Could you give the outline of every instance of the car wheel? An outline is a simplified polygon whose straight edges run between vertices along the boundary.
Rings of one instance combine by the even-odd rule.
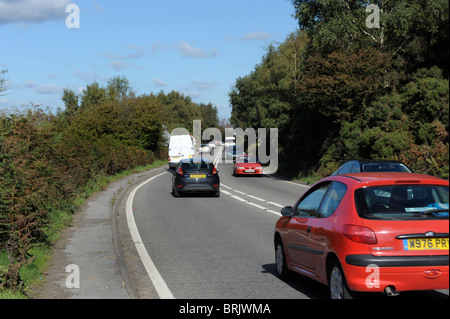
[[[276,269],[278,277],[283,280],[287,279],[289,276],[289,271],[287,267],[285,255],[283,245],[281,241],[282,240],[277,240],[275,246],[275,257]]]
[[[343,271],[341,266],[336,262],[332,267],[330,272],[329,279],[330,299],[354,299],[352,294],[347,285]]]
[[[172,188],[172,193],[174,197],[180,197],[180,193],[174,188]]]
[[[216,197],[220,197],[220,190],[219,190],[215,192],[213,196]]]

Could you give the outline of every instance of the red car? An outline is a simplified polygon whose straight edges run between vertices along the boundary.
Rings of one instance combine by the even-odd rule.
[[[263,173],[263,168],[261,164],[256,156],[249,155],[243,154],[245,155],[239,155],[234,163],[233,175],[235,176],[244,175],[256,175],[261,176]]]
[[[331,299],[345,299],[358,296],[360,292],[384,292],[389,295],[396,295],[402,291],[449,289],[449,182],[440,178],[410,173],[356,173],[327,177],[314,185],[303,195],[293,207],[282,208],[282,216],[276,223],[274,238],[276,267],[279,277],[283,279],[292,271],[302,274],[329,286]]]

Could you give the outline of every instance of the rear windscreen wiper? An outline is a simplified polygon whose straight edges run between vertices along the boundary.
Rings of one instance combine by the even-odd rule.
[[[432,210],[428,210],[423,212],[422,215],[427,216],[435,214],[444,213],[449,213],[449,209],[434,209]]]

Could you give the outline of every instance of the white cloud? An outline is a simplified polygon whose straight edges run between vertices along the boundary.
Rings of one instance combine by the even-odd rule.
[[[127,47],[135,52],[131,53],[125,54],[113,54],[107,51],[100,55],[108,59],[118,60],[127,59],[137,59],[143,56],[144,54],[144,49],[140,46],[136,46],[132,45]]]
[[[31,89],[40,94],[60,94],[63,92],[64,88],[63,86],[54,84],[47,84],[39,85],[34,82],[35,81],[30,80],[25,83],[24,87],[30,89]]]
[[[67,13],[65,11],[67,5],[72,2],[69,0],[0,0],[0,25],[5,24],[19,22],[42,22],[50,20],[63,20],[67,17]]]
[[[215,87],[218,83],[214,82],[202,81],[193,81],[191,87],[196,89],[200,91],[203,91],[211,89]]]
[[[109,64],[110,67],[117,71],[121,71],[123,69],[127,68],[131,66],[130,64],[124,61],[118,60],[113,60],[115,61],[111,61]]]
[[[217,53],[216,49],[214,49],[210,52],[204,51],[184,41],[178,43],[174,45],[174,49],[178,51],[181,55],[183,57],[205,58],[214,58],[218,57],[218,53]]]
[[[270,35],[268,34],[270,33],[257,31],[255,32],[248,33],[241,37],[240,40],[243,41],[262,40],[266,40],[270,39]]]
[[[271,38],[270,34],[266,32],[256,31],[254,32],[250,32],[243,35],[244,36],[237,37],[230,35],[229,34],[226,38],[227,41],[243,41],[241,42],[250,41],[266,41],[271,39]]]
[[[98,78],[97,74],[93,73],[85,72],[78,70],[74,72],[74,76],[82,80],[82,81],[89,82],[97,81],[98,79]]]
[[[161,87],[163,87],[167,86],[167,83],[163,80],[159,78],[157,78],[153,80],[153,82],[156,86]]]

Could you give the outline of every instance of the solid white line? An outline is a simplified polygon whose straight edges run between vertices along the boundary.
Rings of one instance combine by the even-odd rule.
[[[133,200],[136,193],[140,188],[156,178],[166,174],[165,172],[151,178],[137,186],[130,194],[126,202],[126,213],[128,225],[130,232],[136,248],[147,272],[161,300],[162,299],[175,299],[171,292],[166,283],[158,271],[148,253],[142,240],[136,225],[133,213]]]

